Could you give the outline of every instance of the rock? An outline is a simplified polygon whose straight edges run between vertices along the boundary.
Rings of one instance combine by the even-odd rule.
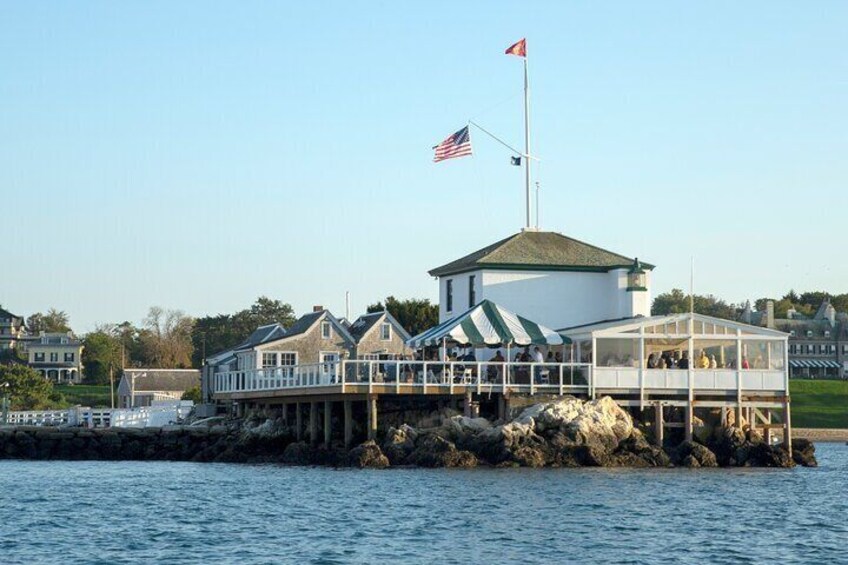
[[[629,437],[620,443],[618,448],[615,453],[620,466],[635,466],[666,467],[671,464],[671,460],[668,454],[660,447],[650,444],[645,438],[643,433],[639,429],[634,429]]]
[[[809,439],[797,438],[792,441],[792,457],[795,463],[807,467],[817,467],[817,461],[815,455],[815,446]]]
[[[312,448],[305,442],[296,442],[288,445],[283,452],[282,459],[283,462],[291,465],[310,465],[312,462]]]
[[[475,467],[478,463],[477,457],[471,452],[459,449],[451,442],[435,434],[429,434],[419,437],[415,449],[408,458],[408,462],[423,467]]]
[[[747,461],[747,438],[745,433],[742,429],[735,427],[724,427],[722,428],[717,428],[708,446],[715,455],[717,461],[720,466],[737,465],[740,457]],[[743,447],[743,452],[738,450]]]
[[[463,416],[454,416],[446,422],[447,426],[452,429],[453,433],[458,436],[469,434],[477,434],[492,428],[492,424],[485,418],[471,418]]]
[[[697,468],[701,467],[699,461],[694,456],[690,454],[685,457],[682,461],[681,466],[689,468]]]
[[[348,464],[353,467],[362,468],[381,469],[389,467],[390,463],[388,458],[383,454],[376,442],[372,440],[369,440],[350,450],[348,457]]]
[[[381,449],[388,459],[391,465],[395,466],[404,464],[407,458],[415,448],[415,440],[418,436],[418,432],[411,427],[405,424],[398,428],[391,427],[386,434],[386,438]]]
[[[678,445],[675,451],[675,460],[679,461],[681,465],[688,467],[692,467],[691,458],[697,463],[697,467],[718,467],[716,455],[706,447],[693,441],[687,440]]]
[[[795,463],[791,454],[782,446],[770,446],[764,443],[760,443],[749,448],[749,461],[751,465],[765,467],[780,467],[784,468],[793,467]]]

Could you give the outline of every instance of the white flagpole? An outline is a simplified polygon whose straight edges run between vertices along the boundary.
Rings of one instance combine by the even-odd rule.
[[[525,178],[526,200],[526,228],[531,229],[531,187],[530,160],[530,120],[529,97],[528,60],[526,52],[524,58],[524,104],[525,126],[525,157]]]

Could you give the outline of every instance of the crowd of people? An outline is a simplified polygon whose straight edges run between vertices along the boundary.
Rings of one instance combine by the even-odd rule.
[[[676,351],[664,351],[660,354],[651,353],[646,362],[646,368],[651,369],[687,369],[691,368],[698,369],[736,369],[735,359],[731,359],[723,363],[719,362],[714,354],[707,354],[706,350],[702,350],[693,363],[690,362],[688,350]],[[750,364],[747,357],[743,356],[741,366],[742,370],[751,368]]]

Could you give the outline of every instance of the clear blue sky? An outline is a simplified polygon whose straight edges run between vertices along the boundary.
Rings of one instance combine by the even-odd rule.
[[[53,307],[66,310],[78,332],[101,322],[140,321],[150,305],[178,308],[196,316],[239,310],[262,294],[290,302],[299,314],[320,303],[342,314],[345,290],[350,290],[354,314],[384,296],[437,298],[437,286],[425,271],[519,230],[523,223],[523,178],[503,148],[473,131],[476,156],[433,165],[431,147],[472,118],[519,144],[522,134],[521,62],[502,50],[527,35],[532,85],[533,139],[541,158],[542,226],[656,264],[654,291],[688,287],[690,256],[696,257],[696,291],[738,301],[797,288],[848,292],[848,263],[845,259],[848,165],[848,3],[763,2],[667,3],[633,2],[430,2],[247,3],[169,2],[5,3],[0,6],[0,198],[4,229],[0,304],[22,315]]]

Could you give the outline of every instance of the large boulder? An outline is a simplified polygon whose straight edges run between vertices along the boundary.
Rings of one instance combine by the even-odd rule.
[[[415,449],[408,458],[409,463],[423,467],[475,467],[478,463],[477,457],[469,451],[457,449],[455,444],[436,434],[429,434],[419,437]]]
[[[390,463],[388,458],[384,455],[377,444],[373,440],[369,440],[351,449],[348,455],[348,465],[359,468],[382,469],[389,467]]]
[[[283,452],[282,459],[283,462],[291,465],[310,465],[313,461],[313,451],[310,445],[305,442],[296,442],[288,445]]]
[[[686,467],[718,467],[717,459],[715,454],[703,445],[689,440],[685,440],[675,449],[674,460],[679,464]]]
[[[391,465],[395,466],[404,464],[407,458],[415,448],[415,440],[419,433],[413,428],[405,424],[397,428],[391,427],[386,434],[386,438],[382,446],[382,450],[388,459]]]
[[[817,461],[815,455],[815,446],[809,439],[797,438],[792,441],[792,456],[795,463],[807,467],[817,467]]]
[[[712,438],[708,443],[708,446],[715,456],[719,465],[723,467],[728,466],[744,465],[748,458],[748,451],[750,447],[745,431],[737,427],[726,426],[726,427],[717,428]]]
[[[620,443],[618,448],[615,453],[619,466],[652,467],[666,467],[671,464],[671,460],[668,454],[660,447],[650,444],[639,429],[634,429],[629,437]]]

